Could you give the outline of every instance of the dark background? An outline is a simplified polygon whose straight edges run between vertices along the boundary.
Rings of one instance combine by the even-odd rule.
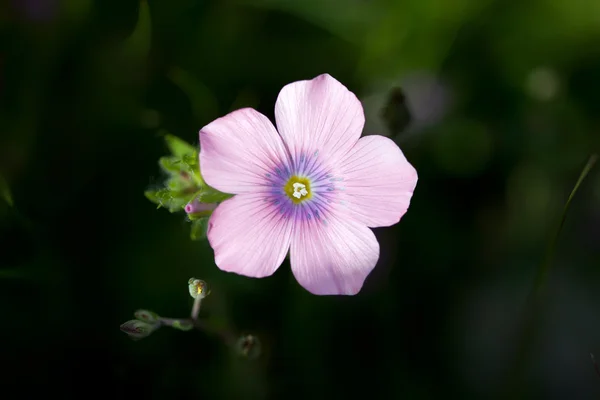
[[[0,172],[12,191],[14,208],[0,200],[0,398],[27,397],[40,388],[44,396],[81,397],[304,399],[311,398],[458,399],[593,399],[600,395],[600,381],[589,354],[600,352],[600,173],[593,169],[573,201],[556,252],[531,341],[521,350],[521,317],[538,267],[564,204],[587,159],[600,145],[600,2],[545,0],[510,2],[494,0],[148,0],[149,20],[137,0],[4,0],[0,2]],[[208,242],[191,242],[185,216],[157,209],[142,193],[162,178],[156,161],[168,152],[159,134],[163,129],[197,145],[199,128],[237,107],[252,106],[272,118],[275,99],[283,84],[329,72],[359,96],[365,107],[367,132],[393,136],[419,173],[419,181],[408,213],[396,227],[375,229],[383,254],[360,295],[352,297],[316,297],[297,285],[286,262],[271,278],[256,280],[225,273],[215,267]],[[192,303],[186,281],[192,276],[207,280],[213,291],[203,305],[203,315],[238,332],[251,332],[262,340],[263,353],[258,360],[241,359],[214,336],[165,328],[138,342],[131,341],[118,328],[140,307],[171,317],[187,317]],[[405,111],[394,88],[402,89],[412,122],[403,125]]]

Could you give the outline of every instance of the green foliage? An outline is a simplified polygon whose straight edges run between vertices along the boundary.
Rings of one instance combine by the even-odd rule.
[[[145,196],[152,202],[158,205],[157,209],[158,208],[165,208],[172,213],[182,211],[185,206],[194,196],[194,194],[187,196],[181,196],[180,192],[174,191],[166,187],[158,189],[149,189],[144,192]]]
[[[199,163],[199,153],[198,149],[185,141],[167,132],[163,132],[165,143],[171,154],[159,158],[159,166],[166,176],[162,186],[147,189],[144,193],[147,199],[156,204],[160,208],[164,208],[173,213],[183,211],[186,205],[196,199],[202,203],[219,203],[233,196],[220,192],[206,184],[201,174]],[[199,215],[188,215],[189,219],[192,223],[190,235],[192,240],[200,240],[205,239],[208,225],[208,218],[212,212],[208,211]]]
[[[165,141],[168,147],[171,152],[175,157],[182,158],[189,155],[193,155],[197,153],[197,149],[193,146],[189,144],[181,139],[173,135],[166,133],[165,136]]]
[[[192,227],[190,233],[190,238],[195,241],[205,239],[207,234],[209,217],[205,217],[192,221]]]
[[[162,207],[168,209],[171,213],[175,212],[182,211],[186,204],[196,197],[205,184],[200,174],[198,162],[198,151],[193,146],[182,140],[170,134],[165,134],[165,141],[172,155],[161,157],[158,164],[167,176],[163,186],[155,189],[149,189],[145,191],[145,196],[152,202],[158,205],[158,209]]]
[[[198,193],[198,198],[200,202],[205,203],[219,203],[232,197],[232,195],[220,192],[213,188],[207,185]]]

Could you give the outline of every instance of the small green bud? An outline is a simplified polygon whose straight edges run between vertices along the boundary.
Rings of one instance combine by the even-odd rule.
[[[139,340],[144,338],[148,336],[153,332],[160,327],[160,324],[153,324],[142,321],[135,319],[137,320],[131,320],[126,322],[120,326],[121,331],[127,334],[131,339],[135,340]]]
[[[188,320],[176,320],[170,325],[174,328],[183,331],[187,331],[192,330],[194,326],[192,322]]]
[[[254,359],[260,356],[261,350],[261,344],[257,337],[253,335],[241,335],[237,341],[235,347],[236,352],[240,355],[248,359]]]
[[[160,319],[159,315],[153,312],[148,310],[140,309],[141,310],[137,310],[134,314],[135,318],[141,321],[147,322],[150,323],[157,323],[161,320]]]
[[[190,278],[188,282],[188,286],[191,297],[195,299],[199,297],[201,299],[205,298],[210,292],[207,284],[205,281],[194,278]]]

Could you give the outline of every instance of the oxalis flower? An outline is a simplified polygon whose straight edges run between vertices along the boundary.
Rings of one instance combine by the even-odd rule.
[[[280,92],[275,105],[276,130],[268,118],[251,108],[240,109],[210,123],[200,130],[200,168],[205,181],[216,190],[235,195],[219,205],[210,218],[207,236],[215,255],[215,263],[222,270],[256,278],[271,276],[282,263],[289,251],[292,271],[298,282],[311,293],[319,295],[353,295],[359,292],[367,276],[375,266],[379,257],[379,244],[370,228],[388,226],[398,223],[407,210],[417,181],[417,173],[394,142],[386,137],[374,135],[360,138],[365,121],[362,105],[353,93],[331,76],[324,74],[312,80],[295,82],[287,85]]]

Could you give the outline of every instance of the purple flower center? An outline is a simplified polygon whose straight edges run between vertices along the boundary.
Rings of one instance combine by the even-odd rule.
[[[266,182],[265,187],[267,191],[264,200],[274,205],[285,218],[293,218],[299,220],[309,220],[314,219],[325,223],[333,203],[340,203],[339,198],[344,188],[335,184],[344,180],[343,178],[334,176],[333,169],[319,157],[319,152],[315,151],[311,154],[302,153],[297,160],[292,161],[292,166],[288,166],[286,162],[279,162],[280,166],[276,167],[272,172],[265,174]]]

